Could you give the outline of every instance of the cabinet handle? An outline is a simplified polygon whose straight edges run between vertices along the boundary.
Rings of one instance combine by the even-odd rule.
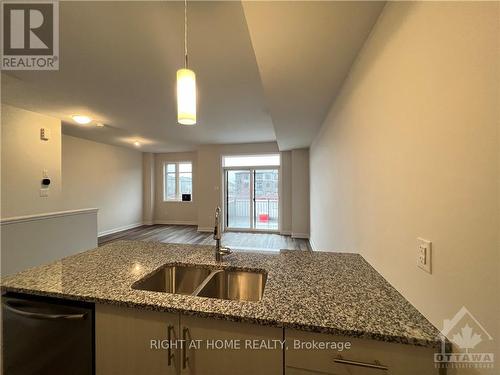
[[[171,330],[172,332],[174,328],[173,325],[169,325],[167,329],[168,350],[168,366],[171,366],[172,360],[172,358],[175,356],[172,354],[171,347]]]
[[[187,338],[189,331],[190,330],[186,327],[183,327],[182,334],[182,338],[183,342],[182,347],[182,369],[186,369],[186,366],[189,359],[187,355]]]
[[[39,306],[35,304],[17,302],[11,301],[7,301],[2,304],[6,309],[15,314],[23,316],[27,318],[43,320],[81,320],[86,318],[87,313],[72,314],[66,314],[54,313],[54,314],[38,312],[32,312],[21,309],[24,308],[35,308]]]
[[[338,356],[338,357],[334,359],[334,362],[340,364],[351,366],[363,367],[366,368],[375,369],[384,371],[388,371],[388,367],[381,364],[380,363],[379,361],[375,360],[374,363],[369,363],[363,362],[344,359],[343,360],[342,356]]]

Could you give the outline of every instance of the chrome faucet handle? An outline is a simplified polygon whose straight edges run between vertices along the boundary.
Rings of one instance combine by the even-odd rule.
[[[219,218],[221,210],[219,206],[217,206],[215,213],[215,222],[213,236],[214,239],[220,239],[220,227]]]
[[[232,253],[232,250],[228,247],[221,247],[219,250],[220,254],[223,255],[228,255]]]

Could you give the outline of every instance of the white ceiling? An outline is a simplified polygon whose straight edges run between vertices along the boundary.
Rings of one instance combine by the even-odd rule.
[[[384,2],[337,1],[275,2],[244,1],[243,6],[264,89],[266,100],[273,121],[279,149],[290,149],[308,147],[317,133],[353,62],[384,6]]]
[[[262,2],[248,3],[232,2],[189,2],[189,44],[190,66],[197,73],[198,95],[198,125],[191,128],[176,124],[175,71],[183,65],[183,2],[70,2],[60,2],[60,71],[33,71],[2,72],[2,101],[19,107],[57,117],[63,120],[63,131],[68,134],[108,143],[129,146],[137,139],[142,143],[141,150],[156,152],[191,150],[202,144],[277,141],[281,149],[307,147],[316,133],[349,68],[382,9],[383,3],[363,2]],[[86,114],[107,125],[103,128],[75,125],[69,117],[75,113]]]

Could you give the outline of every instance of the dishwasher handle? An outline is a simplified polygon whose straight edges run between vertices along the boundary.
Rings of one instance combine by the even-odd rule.
[[[13,313],[29,318],[33,319],[48,320],[82,320],[87,317],[87,313],[67,314],[51,314],[36,312],[26,311],[21,309],[21,307],[36,308],[36,305],[31,305],[28,303],[20,304],[21,303],[12,304],[11,301],[4,301],[3,305],[5,308]],[[22,306],[14,306],[18,304]]]

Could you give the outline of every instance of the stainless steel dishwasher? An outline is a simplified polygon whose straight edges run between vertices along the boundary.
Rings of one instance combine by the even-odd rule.
[[[94,373],[94,305],[20,295],[8,295],[2,296],[3,353],[3,375],[68,375],[90,375]]]

